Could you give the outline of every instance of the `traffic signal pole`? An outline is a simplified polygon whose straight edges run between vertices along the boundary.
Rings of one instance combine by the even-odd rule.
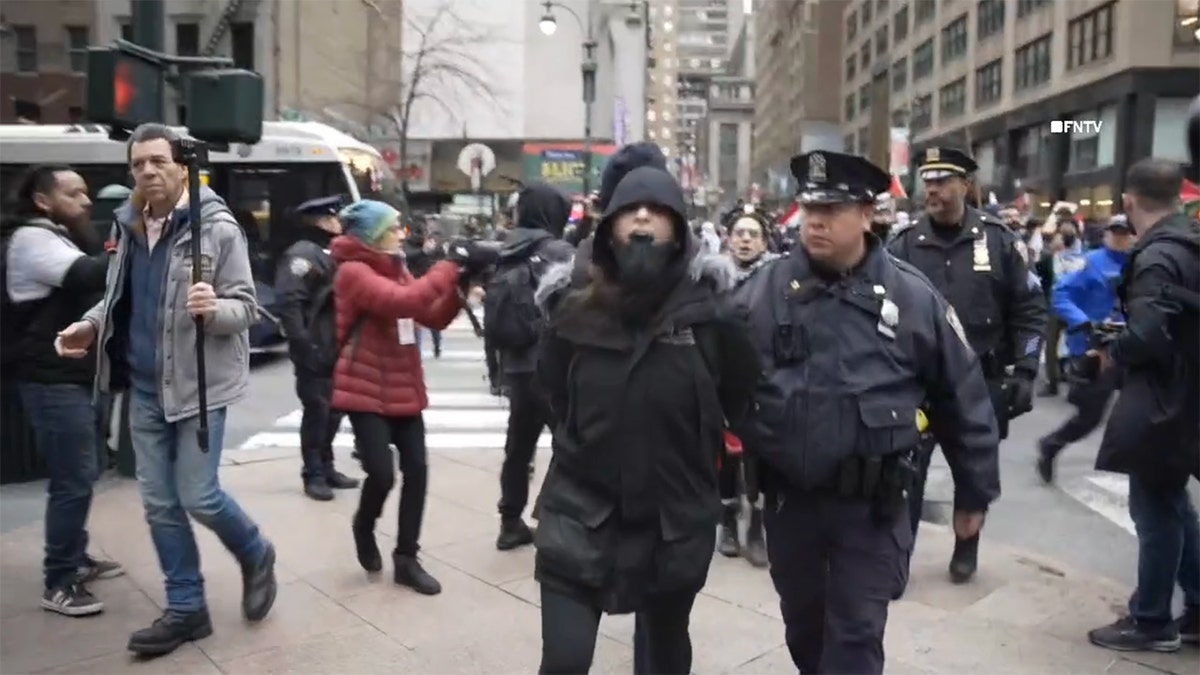
[[[130,0],[131,4],[132,30],[132,42],[147,49],[157,52],[164,52],[164,37],[165,21],[164,0]]]

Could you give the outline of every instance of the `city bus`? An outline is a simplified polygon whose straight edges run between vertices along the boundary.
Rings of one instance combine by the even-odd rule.
[[[364,198],[380,199],[401,208],[401,191],[394,175],[376,149],[327,125],[313,122],[265,122],[261,141],[255,145],[231,144],[225,152],[210,152],[208,167],[202,173],[201,180],[224,198],[246,233],[263,317],[250,333],[253,351],[274,350],[284,339],[275,316],[273,284],[277,259],[300,235],[290,214],[295,206],[310,199],[342,194],[349,202]],[[93,222],[107,236],[113,210],[123,202],[132,181],[128,168],[125,143],[109,139],[106,126],[83,124],[79,125],[0,125],[0,185],[11,191],[21,173],[33,164],[69,164],[85,178],[94,201]]]

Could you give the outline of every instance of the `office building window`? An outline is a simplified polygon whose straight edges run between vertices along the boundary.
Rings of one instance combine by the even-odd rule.
[[[1067,69],[1073,69],[1110,56],[1112,52],[1114,2],[1096,9],[1073,20],[1068,25],[1068,56]]]
[[[892,68],[892,88],[894,92],[901,92],[907,87],[908,71],[908,61],[906,57],[902,57],[893,63]]]
[[[845,121],[849,122],[855,117],[857,112],[855,102],[855,94],[850,94],[845,97],[844,115]]]
[[[846,40],[852,40],[856,37],[858,24],[857,21],[857,16],[855,12],[851,12],[846,18]]]
[[[1174,21],[1175,31],[1175,44],[1194,47],[1200,43],[1200,0],[1175,0],[1176,8]]]
[[[1021,18],[1041,10],[1049,5],[1049,0],[1017,0],[1017,17]]]
[[[860,52],[860,66],[863,71],[867,70],[871,61],[871,44],[869,38],[862,46]]]
[[[966,78],[961,78],[941,88],[939,92],[939,113],[942,121],[952,119],[960,116],[965,112],[966,94]]]
[[[12,26],[16,44],[16,70],[20,73],[36,73],[38,69],[38,55],[36,27],[28,25]]]
[[[914,132],[919,132],[931,127],[932,123],[932,95],[924,95],[914,99],[911,108],[909,129]]]
[[[875,40],[875,52],[877,56],[881,56],[885,54],[889,46],[889,34],[887,25],[877,29],[874,40]]]
[[[124,20],[120,25],[120,31],[121,39],[128,41],[133,41],[133,28],[131,22],[128,20]]]
[[[196,22],[180,22],[175,24],[175,33],[176,53],[181,56],[198,56],[200,53],[200,25]]]
[[[1003,32],[1005,21],[1005,10],[1006,4],[1005,0],[980,0],[977,10],[977,40],[981,41],[986,38]]]
[[[920,25],[932,20],[935,16],[936,8],[935,0],[915,0],[915,25]]]
[[[975,79],[975,102],[976,108],[981,108],[996,102],[1002,97],[1002,66],[1003,58],[993,61],[976,70]]]
[[[894,42],[899,43],[907,37],[909,26],[909,15],[908,6],[906,5],[895,13],[893,21],[893,30]]]
[[[231,54],[235,67],[254,71],[255,30],[253,22],[238,22],[230,25]]]
[[[967,15],[966,13],[943,28],[941,34],[941,59],[943,64],[956,60],[966,54],[968,40]]]
[[[913,66],[912,80],[915,82],[927,77],[932,73],[934,65],[934,54],[933,39],[930,38],[918,46],[913,53]]]
[[[848,154],[856,154],[855,143],[855,135],[852,133],[844,136],[844,152]]]
[[[1017,49],[1014,55],[1014,91],[1021,91],[1041,85],[1050,79],[1051,69],[1051,48],[1052,34],[1046,34]]]
[[[855,55],[847,56],[845,63],[845,77],[848,82],[854,79],[857,73],[857,59]]]
[[[87,51],[89,40],[89,28],[85,26],[66,26],[68,60],[72,71],[78,73],[86,72],[87,64]]]
[[[908,118],[907,110],[903,109],[897,109],[892,111],[891,116],[891,127],[898,128],[903,128],[907,126]]]
[[[859,111],[862,112],[868,110],[871,103],[871,84],[868,83],[861,86],[858,93]]]
[[[857,135],[858,137],[857,143],[858,147],[858,152],[863,155],[868,155],[870,151],[869,132],[869,127],[865,127],[860,128]]]
[[[873,18],[873,7],[871,2],[868,0],[863,5],[861,9],[861,20],[862,26],[865,30],[869,25]]]

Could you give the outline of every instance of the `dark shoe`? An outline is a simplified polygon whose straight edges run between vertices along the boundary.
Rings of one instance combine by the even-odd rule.
[[[338,490],[354,489],[360,485],[359,480],[350,477],[335,470],[330,472],[326,478],[326,483],[330,488]]]
[[[334,499],[334,495],[329,485],[325,480],[317,479],[312,479],[305,482],[304,491],[307,496],[318,501],[329,501]]]
[[[242,609],[244,617],[248,620],[254,622],[260,621],[266,617],[273,605],[277,594],[277,583],[274,569],[276,558],[274,546],[267,541],[265,553],[259,561],[242,565],[243,589]]]
[[[502,517],[500,532],[496,542],[497,549],[501,551],[512,550],[533,543],[533,533],[526,523],[519,517],[514,518]]]
[[[1038,396],[1043,397],[1055,397],[1059,395],[1059,388],[1057,384],[1053,383],[1046,383],[1038,392]]]
[[[40,603],[44,609],[67,616],[80,617],[98,614],[104,610],[104,604],[94,596],[90,592],[81,582],[73,582],[54,589],[45,590]]]
[[[425,595],[436,595],[441,593],[442,589],[441,584],[423,568],[415,556],[393,554],[394,568],[394,580],[396,584],[407,586],[419,593]]]
[[[1138,651],[1173,652],[1179,650],[1181,642],[1180,636],[1173,623],[1157,630],[1140,627],[1133,618],[1127,616],[1109,625],[1089,631],[1088,638],[1092,644],[1116,651],[1131,652]]]
[[[85,565],[81,566],[78,571],[79,581],[86,583],[96,580],[114,578],[124,575],[125,571],[121,564],[114,561],[103,560],[87,556]]]
[[[142,656],[161,656],[172,652],[184,643],[205,638],[212,634],[212,624],[207,610],[184,614],[168,610],[149,627],[136,631],[130,636],[127,649]]]
[[[1050,485],[1054,483],[1055,473],[1055,459],[1058,452],[1050,446],[1044,437],[1038,443],[1038,457],[1036,465],[1037,472],[1044,483]]]
[[[501,387],[498,383],[492,382],[489,386],[489,390],[491,395],[497,397],[501,397],[504,393]]]
[[[1176,622],[1178,632],[1181,641],[1190,644],[1196,644],[1200,643],[1200,607],[1194,606],[1186,606],[1184,613]]]
[[[723,511],[718,533],[718,542],[717,549],[720,554],[726,557],[736,557],[740,555],[741,549],[738,531],[738,516],[740,508],[739,504],[723,505]]]
[[[743,557],[753,566],[757,568],[766,568],[769,563],[765,543],[763,527],[763,514],[761,509],[752,507],[749,523],[746,535],[746,544],[742,550]]]
[[[352,529],[358,561],[366,572],[375,573],[382,571],[382,562],[381,553],[378,548],[374,532],[374,524],[364,522],[356,515],[352,522]]]
[[[966,583],[974,576],[977,569],[977,560],[979,536],[977,535],[970,539],[960,539],[956,538],[954,551],[949,566],[949,573],[952,582],[956,584]]]

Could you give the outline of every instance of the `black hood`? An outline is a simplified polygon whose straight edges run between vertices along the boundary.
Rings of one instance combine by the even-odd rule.
[[[515,229],[508,232],[500,245],[499,257],[503,258],[512,257],[519,257],[523,258],[534,251],[545,241],[551,241],[557,238],[550,233],[540,229]]]
[[[690,234],[686,220],[686,207],[682,189],[671,174],[662,169],[650,166],[644,166],[630,171],[618,184],[596,228],[593,244],[592,261],[610,274],[615,273],[615,261],[611,246],[611,233],[613,222],[617,214],[633,206],[642,205],[653,205],[666,208],[673,214],[677,240],[683,244],[681,251],[690,245]]]
[[[542,230],[549,233],[556,238],[561,237],[570,216],[571,204],[567,197],[555,187],[545,183],[534,183],[521,190],[518,197],[516,223],[517,229]]]

